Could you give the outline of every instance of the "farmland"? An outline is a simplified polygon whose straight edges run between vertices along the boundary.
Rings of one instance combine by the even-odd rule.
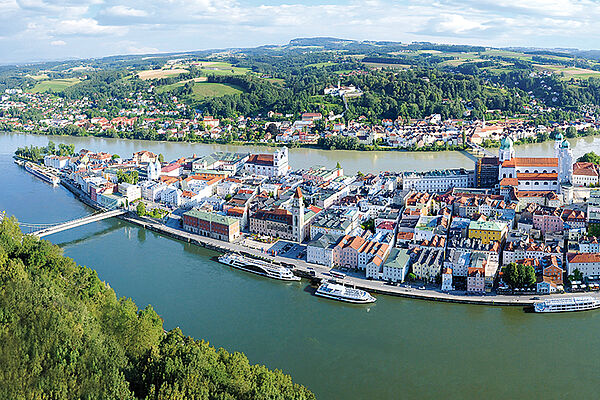
[[[32,93],[37,93],[46,92],[50,91],[59,92],[70,86],[77,84],[77,83],[81,81],[77,78],[68,78],[64,79],[60,79],[44,80],[38,82],[31,90]]]

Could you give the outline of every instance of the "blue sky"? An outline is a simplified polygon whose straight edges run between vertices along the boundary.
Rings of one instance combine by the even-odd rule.
[[[405,1],[385,0],[295,0],[271,2],[252,0],[0,0],[0,63],[5,63],[93,57],[120,54],[179,51],[213,48],[255,46],[265,44],[283,44],[296,37],[330,36],[361,40],[426,41],[442,43],[475,44],[495,46],[572,47],[587,49],[600,49],[600,5],[597,0],[526,0],[522,1],[494,0]]]

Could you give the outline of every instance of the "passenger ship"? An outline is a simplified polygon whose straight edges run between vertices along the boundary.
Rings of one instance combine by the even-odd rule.
[[[354,288],[350,288],[338,283],[328,282],[324,282],[319,287],[315,293],[318,296],[346,302],[361,304],[372,303],[376,301],[376,298],[371,295],[366,291]]]
[[[291,270],[288,268],[261,260],[248,257],[233,253],[221,255],[218,259],[218,261],[226,265],[228,265],[234,268],[275,279],[287,281],[299,281],[301,278],[293,274]]]
[[[600,308],[600,300],[593,297],[569,297],[567,298],[558,298],[545,300],[534,304],[534,311],[542,313],[563,312],[585,311]]]
[[[35,176],[56,187],[60,182],[60,178],[48,171],[44,168],[29,162],[25,162],[24,165],[25,170]]]

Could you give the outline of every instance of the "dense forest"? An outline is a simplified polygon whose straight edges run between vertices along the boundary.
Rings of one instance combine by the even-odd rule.
[[[15,218],[5,217],[0,224],[0,390],[2,399],[174,399],[313,399],[314,395],[305,388],[292,382],[291,378],[280,371],[271,371],[261,365],[251,365],[243,354],[216,350],[207,343],[184,336],[180,329],[164,332],[162,320],[150,306],[140,310],[129,298],[118,298],[110,287],[99,279],[95,271],[75,264],[73,260],[63,256],[60,248],[47,241],[22,234]]]

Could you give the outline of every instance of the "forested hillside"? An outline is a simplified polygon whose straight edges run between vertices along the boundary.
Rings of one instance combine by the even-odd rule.
[[[114,291],[99,279],[95,271],[76,265],[74,261],[63,256],[60,248],[44,240],[22,235],[15,218],[5,218],[0,224],[0,398],[7,399],[261,399],[313,399],[314,395],[305,388],[292,382],[291,378],[280,371],[271,371],[261,365],[251,365],[243,354],[216,350],[207,343],[184,336],[180,329],[164,332],[162,320],[150,306],[140,311],[131,299],[117,298]]]

